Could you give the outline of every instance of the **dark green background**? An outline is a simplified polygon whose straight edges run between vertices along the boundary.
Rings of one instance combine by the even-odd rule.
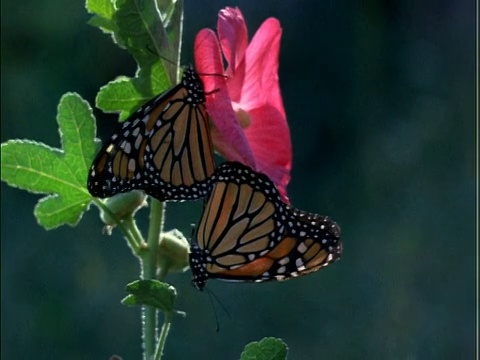
[[[168,279],[179,291],[178,308],[188,313],[187,318],[175,318],[165,352],[165,359],[237,359],[245,344],[269,335],[283,338],[290,347],[289,359],[469,359],[474,357],[475,313],[475,179],[474,175],[475,143],[474,81],[475,67],[475,1],[276,1],[200,2],[186,0],[183,63],[192,63],[193,36],[203,27],[215,28],[217,12],[227,4],[241,7],[252,35],[264,19],[273,15],[281,21],[283,32],[280,61],[280,81],[295,153],[289,195],[295,207],[332,216],[343,228],[344,254],[341,261],[313,275],[282,283],[238,284],[210,281],[209,287],[228,309],[231,319],[216,305],[222,331],[215,333],[215,318],[207,295],[190,286],[191,273],[173,275]],[[1,356],[6,359],[106,359],[116,353],[128,360],[141,358],[139,309],[121,306],[125,284],[137,278],[139,267],[117,230],[111,237],[103,235],[97,209],[92,207],[76,228],[64,227],[47,232],[37,225],[32,212],[38,196],[2,185]],[[14,138],[34,139],[58,148],[59,142],[55,119],[58,100],[66,91],[76,91],[92,103],[99,88],[119,75],[134,75],[135,65],[129,56],[112,44],[110,37],[85,24],[89,17],[81,1],[2,0],[1,30],[2,62],[1,120],[2,142]],[[167,228],[177,227],[187,235],[200,213],[200,204],[168,205]],[[100,135],[105,139],[115,118],[98,112]],[[148,213],[145,209],[138,216],[144,220]],[[140,220],[144,233],[146,221]]]

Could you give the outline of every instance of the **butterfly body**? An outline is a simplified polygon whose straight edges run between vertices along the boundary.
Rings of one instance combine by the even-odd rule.
[[[213,176],[212,190],[205,202],[204,210],[191,248],[190,261],[193,274],[193,285],[202,291],[208,278],[216,278],[227,281],[258,282],[273,280],[284,280],[314,272],[338,259],[341,254],[340,229],[336,223],[328,217],[312,214],[295,208],[283,202],[275,186],[265,175],[257,173],[245,165],[233,162],[220,165]]]
[[[205,95],[202,82],[194,70],[188,67],[184,72],[182,82],[147,102],[124,122],[120,130],[105,143],[95,159],[90,170],[87,187],[92,196],[104,198],[135,189],[144,190],[150,195],[162,201],[168,200],[179,201],[203,197],[208,193],[211,177],[214,171],[214,161],[208,120],[205,108]]]

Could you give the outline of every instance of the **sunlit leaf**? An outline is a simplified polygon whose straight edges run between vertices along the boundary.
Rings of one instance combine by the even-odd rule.
[[[136,78],[132,78],[122,77],[113,81],[102,87],[97,95],[96,102],[97,106],[106,112],[120,112],[120,119],[124,120],[142,105],[152,98],[165,90],[169,85],[168,80],[160,64],[158,63],[152,66],[152,72],[151,76]]]
[[[89,104],[76,94],[68,93],[61,98],[58,108],[57,120],[59,128],[62,149],[52,148],[42,143],[26,140],[11,140],[1,145],[1,178],[10,185],[35,193],[50,194],[40,200],[35,208],[35,215],[39,223],[47,229],[54,228],[64,224],[75,225],[80,219],[92,199],[86,188],[88,169],[97,149],[94,142],[95,130],[95,121]]]

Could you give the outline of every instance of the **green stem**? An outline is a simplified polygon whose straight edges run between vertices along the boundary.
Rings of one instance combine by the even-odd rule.
[[[93,202],[106,213],[108,214],[111,219],[113,219],[116,225],[124,235],[130,248],[135,256],[139,257],[141,250],[141,242],[143,242],[142,238],[136,238],[129,229],[102,201],[97,198],[93,198]]]
[[[163,266],[158,269],[158,273],[157,276],[158,280],[164,282],[169,271],[169,267],[165,266]]]
[[[124,219],[124,223],[128,228],[130,231],[132,235],[140,246],[141,248],[145,248],[146,245],[143,239],[143,237],[139,229],[138,228],[133,216],[131,215],[130,215]]]
[[[161,330],[159,339],[155,355],[155,360],[159,360],[162,358],[164,346],[165,346],[167,336],[170,329],[171,322],[172,316],[173,313],[165,313],[165,316],[163,325]]]
[[[165,208],[164,204],[152,198],[150,209],[150,223],[147,240],[147,251],[142,252],[142,279],[155,279],[156,275],[156,270],[157,254],[160,235],[163,229]],[[144,359],[149,360],[154,359],[156,337],[158,325],[157,324],[157,311],[154,307],[148,306],[144,306],[142,310],[143,311],[142,322],[144,353]]]

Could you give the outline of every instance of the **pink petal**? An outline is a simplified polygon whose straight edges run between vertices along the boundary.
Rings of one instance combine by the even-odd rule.
[[[239,161],[253,168],[255,167],[255,159],[249,145],[245,135],[236,117],[228,91],[225,77],[223,76],[223,68],[219,44],[215,33],[209,29],[203,29],[197,35],[195,41],[195,51],[194,51],[196,67],[199,74],[203,74],[202,79],[207,94],[206,99],[206,103],[207,111],[211,118],[215,126],[212,131],[212,137],[214,145],[227,160],[232,161]]]
[[[255,157],[256,165],[255,170],[266,174],[276,184],[282,195],[286,198],[286,188],[290,179],[290,173],[292,161],[292,152],[289,129],[284,117],[275,107],[268,105],[252,110],[249,114],[252,121],[250,126],[244,130],[249,143]]]
[[[229,65],[227,72],[228,75],[233,76],[233,72],[244,57],[248,44],[248,35],[246,25],[241,11],[237,8],[225,7],[227,8],[221,10],[218,17],[217,28],[218,35],[222,50],[226,60]]]
[[[263,23],[248,46],[245,61],[247,65],[245,81],[242,90],[241,100],[238,106],[249,113],[251,120],[251,125],[244,130],[256,160],[256,170],[265,173],[277,184],[283,195],[286,195],[286,187],[289,183],[292,158],[290,134],[279,86],[278,77],[278,62],[281,33],[280,23],[275,18],[270,18]]]
[[[202,76],[207,94],[207,110],[215,126],[212,130],[213,142],[217,149],[230,161],[239,161],[268,176],[277,186],[283,198],[287,203],[286,188],[290,179],[292,156],[290,135],[282,100],[278,80],[278,61],[281,35],[282,31],[278,20],[271,18],[266,20],[257,31],[247,48],[248,38],[246,26],[240,9],[227,7],[219,13],[218,32],[222,49],[229,66],[227,70],[228,79],[220,76],[209,76],[205,74],[223,74],[223,66],[219,43],[213,31],[205,29],[198,34],[195,43],[195,58],[198,72],[206,75]],[[232,107],[232,100],[235,104],[235,109],[241,109],[248,113],[250,124],[243,130]]]
[[[243,85],[241,99],[242,107],[246,110],[261,106],[267,102],[274,106],[285,116],[278,80],[278,69],[280,42],[282,31],[280,24],[277,19],[269,18],[264,22],[256,33],[248,47],[245,59],[246,65],[246,75]]]
[[[225,79],[221,75],[224,73],[223,66],[221,59],[221,54],[216,34],[211,29],[203,29],[196,35],[194,46],[194,53],[196,69],[199,74],[210,74],[207,76],[202,76],[202,80],[206,93],[212,92],[213,90],[223,86],[225,88]],[[220,76],[212,76],[215,74]]]

